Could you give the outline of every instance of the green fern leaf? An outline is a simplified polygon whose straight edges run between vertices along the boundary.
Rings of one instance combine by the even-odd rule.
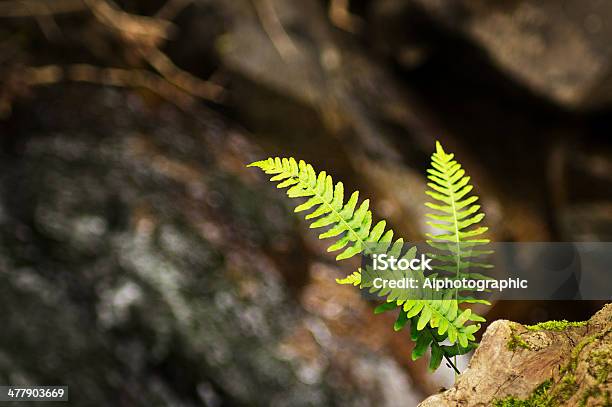
[[[336,279],[337,284],[348,285],[352,285],[357,286],[361,284],[361,272],[359,271],[355,271],[355,272],[342,279]]]

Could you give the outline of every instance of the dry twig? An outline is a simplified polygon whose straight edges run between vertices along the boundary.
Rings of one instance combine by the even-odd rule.
[[[65,14],[86,11],[86,6],[82,0],[55,0],[51,1],[45,0],[12,0],[10,1],[0,1],[0,17],[14,18],[23,17],[50,16],[60,14]]]
[[[52,18],[52,15],[90,10],[96,20],[120,36],[126,44],[136,50],[160,75],[141,69],[104,68],[81,64],[62,66],[53,65],[26,68],[23,73],[25,83],[30,86],[55,84],[63,80],[92,83],[111,86],[144,88],[156,93],[183,108],[192,105],[195,97],[218,102],[224,89],[220,85],[203,80],[177,67],[165,53],[159,48],[165,40],[171,38],[176,29],[175,25],[169,20],[178,14],[192,0],[169,0],[158,12],[155,17],[133,15],[122,10],[111,0],[55,0],[51,2],[40,0],[0,1],[0,17],[34,17],[40,22],[40,18]]]
[[[286,61],[290,59],[299,52],[297,48],[284,28],[275,10],[272,0],[253,0],[254,5],[259,19],[264,30],[267,34],[276,49],[282,58]]]
[[[26,84],[30,86],[52,85],[63,81],[82,82],[100,85],[128,88],[143,88],[155,93],[172,102],[185,111],[194,105],[195,99],[190,95],[167,81],[163,78],[149,71],[143,70],[112,68],[102,68],[84,64],[76,64],[65,66],[51,65],[36,67],[26,67],[23,71],[23,77]]]
[[[152,48],[141,53],[152,67],[160,73],[167,81],[189,93],[198,97],[209,100],[218,101],[224,89],[222,86],[208,81],[204,81],[177,67],[166,54],[162,52],[157,48]]]
[[[159,49],[158,39],[168,39],[174,26],[170,21],[155,17],[148,17],[134,16],[120,10],[109,0],[85,0],[99,21],[113,28],[131,45],[135,48],[138,52],[164,79],[185,92],[197,97],[218,102],[223,89],[220,85],[203,80],[181,69],[173,63],[169,57]],[[172,15],[187,4],[189,0],[170,0],[156,15]],[[148,36],[152,36],[152,41]]]
[[[168,40],[175,32],[176,28],[172,22],[158,18],[129,14],[119,8],[115,3],[108,0],[83,0],[94,15],[98,21],[130,39],[136,38],[141,40],[146,38],[163,39]]]
[[[329,7],[329,17],[333,24],[342,29],[353,33],[357,32],[363,22],[357,17],[350,13],[349,8],[349,0],[331,0]]]

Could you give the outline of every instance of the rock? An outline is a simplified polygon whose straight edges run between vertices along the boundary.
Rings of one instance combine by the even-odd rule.
[[[486,1],[414,0],[436,19],[447,26],[460,31],[487,52],[494,64],[535,93],[542,95],[567,108],[574,109],[591,109],[609,105],[612,100],[612,46],[609,39],[612,34],[612,27],[605,23],[612,18],[612,7],[610,3],[593,0],[576,2],[541,1],[531,0],[494,3]]]
[[[497,320],[489,326],[467,369],[458,379],[454,387],[442,393],[430,397],[421,403],[420,407],[463,406],[491,406],[497,401],[518,399],[523,400],[529,399],[534,406],[537,400],[550,399],[554,406],[597,405],[609,405],[612,389],[612,379],[608,376],[612,363],[612,304],[608,304],[587,322],[575,324],[550,323],[540,326],[527,327],[520,324],[504,320]]]
[[[559,220],[559,231],[563,241],[610,241],[612,237],[612,213],[608,204],[609,199],[604,191],[610,191],[612,186],[612,150],[603,144],[586,145],[582,141],[571,143],[558,143],[554,150],[552,158],[551,175],[554,180],[552,194],[556,216]]]
[[[385,400],[384,406],[397,406],[399,397],[414,392],[407,375],[392,357],[330,332],[325,319],[304,309],[291,285],[301,286],[308,277],[306,250],[300,246],[302,232],[280,191],[261,187],[264,181],[244,166],[261,156],[239,131],[205,108],[185,115],[169,104],[149,104],[137,94],[73,85],[38,91],[36,99],[17,104],[9,122],[2,122],[3,133],[12,135],[3,146],[0,213],[0,305],[3,310],[3,333],[0,337],[0,379],[15,385],[68,384],[73,405],[214,405],[294,406],[307,405],[357,406]],[[394,375],[393,387],[385,387],[383,382],[389,374]],[[279,264],[289,264],[287,277],[281,274]]]

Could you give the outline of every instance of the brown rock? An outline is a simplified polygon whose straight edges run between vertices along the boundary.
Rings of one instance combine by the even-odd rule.
[[[488,53],[496,65],[535,92],[545,96],[564,106],[579,109],[597,107],[612,102],[610,75],[612,67],[612,47],[609,42],[612,26],[606,23],[612,16],[612,7],[610,3],[594,1],[568,2],[530,0],[505,2],[469,1],[418,1],[425,9],[443,23],[461,31]]]

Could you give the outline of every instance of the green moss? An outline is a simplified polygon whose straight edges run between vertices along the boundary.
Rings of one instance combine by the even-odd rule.
[[[571,398],[578,388],[575,378],[572,373],[565,376],[557,385],[553,386],[552,379],[549,379],[538,386],[530,396],[526,399],[520,399],[510,396],[503,399],[494,401],[494,407],[553,407],[561,405],[566,401]]]
[[[552,406],[549,394],[549,390],[553,382],[549,379],[538,386],[530,396],[528,399],[523,400],[510,396],[503,399],[494,401],[494,407],[548,407]]]
[[[602,395],[602,393],[601,389],[597,386],[593,386],[588,389],[583,393],[579,402],[579,407],[583,407],[587,405],[588,400],[593,397],[598,397]],[[609,398],[609,394],[607,391],[607,398]],[[606,404],[604,405],[608,405],[610,404]]]
[[[612,368],[612,350],[608,345],[608,347],[596,350],[591,352],[589,356],[588,362],[589,368],[589,372],[592,376],[596,378],[598,384],[607,381],[609,373]]]
[[[568,372],[554,388],[551,392],[550,397],[552,405],[559,405],[570,399],[574,395],[578,389],[578,385],[575,378],[573,372]]]
[[[585,338],[576,345],[572,351],[572,354],[570,362],[562,371],[571,372],[575,371],[577,364],[579,355],[585,347],[603,336],[608,333],[608,331],[592,335]]]
[[[508,342],[507,345],[508,349],[514,351],[518,348],[531,349],[529,345],[520,335],[516,334],[512,334],[511,338]]]
[[[596,378],[597,384],[585,390],[582,395],[578,406],[586,406],[589,399],[592,398],[601,398],[605,401],[605,405],[611,405],[610,400],[610,395],[609,391],[603,392],[600,385],[608,380],[608,376],[612,365],[612,350],[608,347],[590,352],[588,360],[588,370],[590,375]]]
[[[531,331],[543,330],[556,331],[562,331],[568,328],[573,327],[578,327],[585,326],[589,321],[570,322],[566,320],[557,321],[555,320],[550,321],[543,322],[533,325],[525,325],[525,328]]]
[[[577,344],[572,351],[571,359],[565,367],[561,369],[560,373],[564,375],[563,377],[551,392],[553,393],[552,400],[558,404],[565,402],[575,394],[579,387],[576,381],[574,374],[577,367],[579,355],[584,349],[588,345],[608,334],[612,328],[605,331],[586,337]],[[586,406],[587,399],[602,394],[599,390],[593,388],[585,390],[581,398],[581,403],[583,399]],[[595,354],[596,362],[606,360],[609,356],[609,349],[605,351]],[[607,377],[607,368],[604,362],[603,371],[596,372],[602,377]],[[606,397],[610,397],[607,393]]]
[[[512,325],[511,326],[511,337],[507,344],[507,348],[512,351],[518,350],[516,349],[518,348],[522,348],[530,350],[531,348],[529,344],[516,332],[516,328]]]
[[[524,327],[529,331],[537,331],[541,330],[556,331],[562,331],[571,327],[578,327],[587,325],[587,321],[577,322],[570,322],[565,320],[559,321],[552,320],[550,321],[539,323],[535,325],[525,325]],[[512,333],[511,338],[507,344],[508,348],[513,351],[519,348],[534,350],[532,346],[527,342],[518,334],[515,326],[511,326]]]

